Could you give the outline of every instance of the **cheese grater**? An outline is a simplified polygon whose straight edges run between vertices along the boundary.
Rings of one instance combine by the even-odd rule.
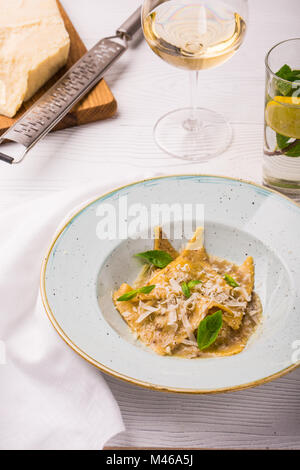
[[[20,163],[31,148],[52,130],[77,102],[85,95],[99,82],[103,75],[128,48],[128,42],[141,27],[141,6],[117,29],[115,35],[101,40],[78,61],[10,128],[0,138],[0,159],[11,164]]]

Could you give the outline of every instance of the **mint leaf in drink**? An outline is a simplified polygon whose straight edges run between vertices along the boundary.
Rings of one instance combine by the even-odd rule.
[[[283,154],[290,157],[299,157],[300,155],[300,141],[299,139],[295,139],[294,141],[290,142],[288,141],[292,140],[290,137],[287,137],[277,133],[276,137],[278,148],[282,151],[282,155]]]
[[[280,78],[287,80],[287,76],[292,72],[292,69],[286,64],[284,65],[274,74]]]
[[[227,283],[229,285],[232,287],[239,287],[239,285],[230,275],[226,274],[224,275],[224,279]]]
[[[208,348],[212,344],[213,344],[217,337],[222,326],[223,322],[222,316],[222,312],[223,311],[219,310],[214,313],[205,317],[200,323],[198,327],[197,336],[198,349],[202,350]]]
[[[277,144],[280,149],[284,149],[288,144],[288,140],[289,142],[290,138],[277,133],[276,136]]]
[[[139,257],[145,260],[149,263],[159,268],[163,268],[167,266],[173,259],[167,252],[160,250],[152,250],[140,253],[139,253],[134,256]]]
[[[296,81],[300,79],[300,71],[298,70],[292,70],[292,71],[286,74],[286,80],[292,81],[292,82]]]
[[[293,83],[291,82],[295,82],[299,81],[299,87],[300,85],[300,71],[298,70],[292,70],[291,67],[286,64],[285,65],[281,67],[275,75],[278,77],[291,83],[281,82],[280,80],[276,80],[276,86],[279,93],[284,96],[291,96],[293,91],[297,90],[297,83],[291,84]]]
[[[290,157],[300,157],[300,140],[296,140],[297,141],[293,142],[294,143],[289,145],[290,149],[284,152],[284,154]]]
[[[286,96],[290,94],[292,90],[292,84],[284,82],[282,82],[279,80],[277,80],[276,83],[277,88],[280,94],[284,96]],[[292,70],[286,63],[285,65],[281,67],[277,73],[275,75],[280,78],[284,80],[289,80],[289,75],[291,74]]]
[[[276,84],[278,92],[279,93],[284,96],[291,96],[292,90],[293,90],[293,86],[292,83],[289,83],[281,81],[278,80]]]
[[[155,285],[148,285],[150,286],[145,286],[138,289],[133,290],[128,292],[117,298],[117,301],[126,301],[130,300],[135,297],[138,293],[142,293],[147,294],[151,292],[155,287]]]
[[[187,283],[185,282],[184,281],[181,285],[182,291],[185,297],[188,298],[191,296],[190,289]]]

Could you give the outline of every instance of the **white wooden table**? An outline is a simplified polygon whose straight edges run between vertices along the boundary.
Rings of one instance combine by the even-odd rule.
[[[156,148],[152,138],[152,130],[155,120],[169,110],[188,104],[188,78],[186,73],[166,65],[150,51],[145,42],[137,43],[105,77],[118,101],[119,111],[113,119],[52,134],[36,147],[19,166],[0,165],[0,210],[18,203],[79,184],[98,177],[100,182],[117,167],[124,169],[124,175],[141,176],[172,173],[206,173],[232,176],[260,182],[263,132],[264,72],[264,54],[274,43],[287,38],[299,36],[300,0],[250,0],[250,13],[249,32],[242,50],[226,64],[215,70],[204,72],[200,78],[199,105],[220,111],[231,121],[234,131],[234,139],[230,149],[219,158],[205,164],[186,163],[168,156]],[[138,388],[109,377],[107,379],[122,411],[127,431],[111,440],[110,446],[225,448],[300,448],[300,369],[287,376],[258,388],[229,394],[210,396],[195,396],[163,394]],[[89,48],[101,37],[111,34],[139,4],[140,0],[62,0],[64,5],[78,31]]]

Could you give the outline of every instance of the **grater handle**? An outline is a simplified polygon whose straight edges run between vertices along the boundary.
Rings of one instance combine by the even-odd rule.
[[[134,35],[141,27],[141,13],[142,7],[139,7],[121,26],[117,29],[116,34],[119,36],[124,37],[128,40],[132,39]]]

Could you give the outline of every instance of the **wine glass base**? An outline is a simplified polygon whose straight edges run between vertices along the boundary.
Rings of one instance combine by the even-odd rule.
[[[219,155],[229,147],[232,139],[232,130],[230,124],[225,120],[223,116],[213,111],[203,108],[196,108],[191,119],[192,108],[182,108],[168,113],[158,120],[154,129],[154,137],[157,144],[163,151],[175,157],[185,160],[198,161],[204,162]]]

